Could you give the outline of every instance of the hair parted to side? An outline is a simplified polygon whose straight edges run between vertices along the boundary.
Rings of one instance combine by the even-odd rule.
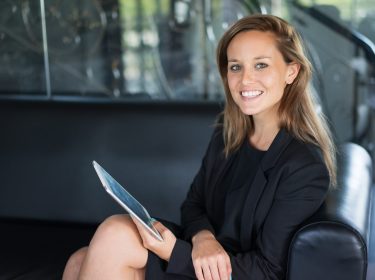
[[[296,63],[300,65],[300,69],[297,76],[291,84],[286,85],[278,110],[280,121],[279,125],[299,140],[319,146],[322,151],[323,157],[329,173],[331,185],[336,185],[336,149],[329,129],[326,121],[323,115],[317,113],[315,103],[312,95],[308,88],[312,73],[312,67],[305,55],[301,38],[294,28],[286,21],[276,16],[259,14],[245,17],[234,23],[223,35],[219,42],[217,49],[217,62],[224,88],[226,98],[226,102],[223,114],[223,130],[225,146],[224,154],[228,155],[232,152],[238,149],[243,142],[254,130],[254,126],[252,116],[244,115],[232,98],[229,88],[227,77],[228,62],[227,57],[227,50],[229,45],[232,40],[238,33],[252,30],[264,32],[270,32],[274,34],[277,47],[284,59],[286,63]]]

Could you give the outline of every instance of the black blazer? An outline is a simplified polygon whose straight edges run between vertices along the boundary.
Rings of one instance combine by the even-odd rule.
[[[273,279],[284,279],[286,272],[286,263],[289,243],[294,232],[301,223],[315,212],[322,203],[327,193],[329,185],[329,176],[319,149],[312,145],[301,142],[292,137],[285,129],[281,129],[269,149],[263,157],[246,198],[241,221],[240,237],[241,251],[230,255],[232,270],[232,276],[234,280],[244,279],[248,280]],[[215,230],[209,221],[217,214],[213,212],[214,199],[212,195],[213,191],[222,178],[231,161],[235,160],[237,152],[226,158],[223,153],[224,144],[221,129],[217,129],[213,135],[199,171],[191,186],[186,199],[181,208],[182,225],[184,234],[183,239],[178,239],[165,272],[196,279],[191,257],[191,237],[200,230],[207,229],[215,234]],[[234,198],[233,207],[237,206]]]

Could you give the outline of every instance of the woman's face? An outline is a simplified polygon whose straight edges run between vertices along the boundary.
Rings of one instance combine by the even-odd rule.
[[[292,83],[298,73],[299,67],[296,63],[287,64],[284,60],[281,53],[277,48],[275,38],[273,34],[269,32],[251,31],[246,31],[238,34],[231,41],[227,49],[228,66],[227,73],[227,78],[230,91],[234,101],[244,114],[253,116],[255,120],[260,117],[277,121],[277,110],[286,85]]]

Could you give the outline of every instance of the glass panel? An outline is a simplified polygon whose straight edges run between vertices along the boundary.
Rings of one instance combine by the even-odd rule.
[[[0,92],[4,94],[23,95],[37,95],[49,98],[102,98],[118,100],[124,99],[205,100],[217,100],[223,98],[223,90],[216,66],[215,53],[218,40],[230,23],[247,14],[259,11],[253,1],[231,0],[81,0],[5,0],[0,2],[1,15],[0,24],[0,58],[3,67],[0,73]],[[41,4],[44,8],[41,14]]]
[[[144,99],[191,99],[198,100],[223,99],[221,83],[216,69],[215,54],[217,39],[229,23],[241,16],[249,13],[248,8],[239,1],[218,0],[208,1],[170,0],[85,0],[79,1],[48,0],[46,4],[46,17],[51,77],[52,96],[80,96],[105,97],[115,99],[129,98]]]
[[[51,77],[51,84],[52,96],[61,95],[65,96],[78,95],[96,95],[98,94],[110,96],[115,95],[121,86],[121,76],[119,73],[121,70],[120,55],[121,47],[121,39],[118,30],[118,12],[115,6],[117,1],[106,1],[102,4],[95,0],[84,0],[80,1],[64,0],[49,0],[45,2],[45,17],[47,28],[47,37]],[[39,23],[40,19],[35,21]]]
[[[22,95],[27,94],[31,96],[46,96],[46,83],[44,67],[42,36],[41,27],[30,24],[34,16],[40,17],[40,6],[39,1],[30,1],[33,3],[32,8],[27,1],[19,0],[2,0],[0,3],[0,62],[1,66],[0,71],[0,95]],[[31,17],[31,7],[34,12]]]

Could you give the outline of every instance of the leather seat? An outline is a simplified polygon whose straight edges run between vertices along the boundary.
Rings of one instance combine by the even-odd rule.
[[[368,242],[370,222],[372,172],[372,161],[365,149],[356,144],[348,143],[342,145],[339,150],[338,183],[337,187],[331,190],[321,208],[309,220],[305,222],[295,234],[290,246],[287,279],[292,280],[326,280],[338,279],[343,280],[359,280],[366,279],[368,252]]]

